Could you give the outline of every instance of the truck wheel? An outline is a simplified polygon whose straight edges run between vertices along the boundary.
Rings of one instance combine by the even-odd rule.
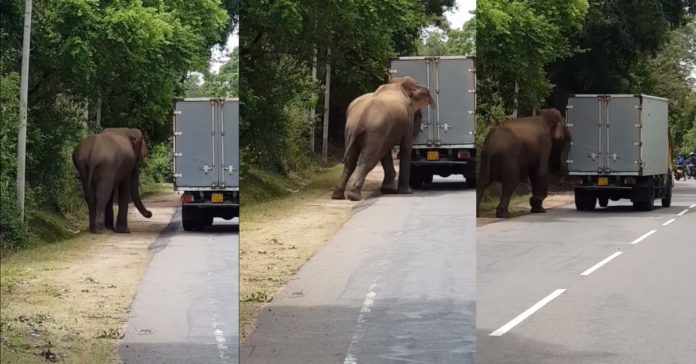
[[[411,169],[409,179],[409,183],[412,189],[418,189],[422,187],[423,183],[423,178],[422,171],[418,168],[414,166],[411,166]]]
[[[666,187],[667,191],[666,196],[661,199],[661,203],[662,207],[669,208],[671,205],[672,192],[672,188],[671,183],[668,183],[668,186]]]
[[[473,189],[477,188],[476,187],[476,181],[475,177],[468,177],[465,182],[467,187]]]
[[[211,215],[207,215],[204,221],[206,226],[211,226],[213,225],[214,217]]]
[[[601,197],[598,199],[600,207],[607,207],[608,205],[609,199],[606,197]]]
[[[574,199],[575,203],[576,209],[578,211],[584,211],[585,209],[585,191],[577,189],[574,190],[575,195]]]
[[[192,220],[182,220],[182,224],[184,231],[193,231],[195,228],[196,222]]]
[[[432,183],[433,179],[433,174],[429,172],[425,173],[423,175],[422,181],[423,179],[423,183],[430,184]]]
[[[594,193],[588,192],[587,191],[585,203],[585,207],[586,211],[591,211],[595,210],[597,203],[598,198],[597,197]]]

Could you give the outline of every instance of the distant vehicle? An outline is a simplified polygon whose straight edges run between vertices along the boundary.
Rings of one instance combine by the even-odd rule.
[[[476,160],[475,136],[476,92],[475,62],[473,58],[458,56],[441,56],[439,57],[401,57],[391,61],[390,70],[391,78],[410,76],[420,83],[427,86],[435,99],[436,108],[427,107],[421,110],[422,114],[420,129],[413,141],[410,181],[411,187],[418,188],[424,183],[431,183],[434,175],[446,177],[452,174],[460,174],[464,176],[468,187],[475,188]]]
[[[174,189],[181,193],[182,211],[182,224],[185,231],[200,230],[213,224],[214,216],[228,220],[239,216],[239,100],[234,99],[186,98],[176,101],[174,116]]]
[[[630,199],[636,209],[648,211],[653,209],[655,199],[661,199],[662,207],[669,207],[671,202],[673,182],[671,174],[671,160],[668,130],[668,99],[645,95],[615,95],[574,95],[569,98],[566,114],[566,120],[572,135],[572,141],[568,163],[569,173],[575,185],[575,203],[577,210],[593,210],[598,202],[601,207],[607,206],[609,200]]]

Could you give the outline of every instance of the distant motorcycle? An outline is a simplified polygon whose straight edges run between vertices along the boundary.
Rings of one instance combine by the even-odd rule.
[[[675,180],[677,180],[677,181],[683,178],[686,180],[685,172],[683,167],[681,165],[677,165],[675,168],[674,173]]]

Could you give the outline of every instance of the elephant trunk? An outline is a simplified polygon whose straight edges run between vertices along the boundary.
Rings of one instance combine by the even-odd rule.
[[[134,204],[138,210],[141,214],[143,216],[147,218],[152,218],[152,213],[148,210],[144,206],[140,197],[139,190],[139,173],[136,168],[136,170],[133,177],[131,181],[130,191],[132,200]]]

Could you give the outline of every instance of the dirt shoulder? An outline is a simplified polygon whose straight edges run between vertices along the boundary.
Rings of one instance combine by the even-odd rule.
[[[495,210],[499,201],[497,199],[493,201],[482,202],[480,210],[480,217],[477,218],[477,227],[500,221],[506,220],[507,219],[495,218]],[[551,192],[543,202],[543,207],[547,209],[551,209],[566,205],[574,202],[574,195],[572,191],[570,192]],[[527,195],[523,196],[514,196],[511,200],[509,207],[509,211],[512,218],[528,214],[530,213],[529,199],[532,195]]]
[[[361,203],[344,200],[333,200],[329,197],[342,168],[341,164],[329,170],[323,172],[305,189],[283,198],[250,206],[245,205],[241,207],[240,235],[242,238],[240,248],[240,336],[242,341],[253,331],[255,317],[265,304],[271,301],[276,292],[282,287],[299,268],[313,256],[319,248],[333,236],[354,213],[354,208]],[[367,198],[371,195],[377,193],[383,177],[383,170],[378,166],[368,176],[363,189],[363,199]]]
[[[108,234],[99,236],[81,232],[73,239],[18,252],[4,258],[0,270],[0,291],[2,298],[0,305],[0,354],[4,362],[19,363],[34,363],[42,361],[80,363],[117,363],[117,342],[127,317],[127,312],[152,255],[148,248],[170,221],[179,203],[177,194],[170,192],[165,194],[156,194],[144,199],[144,204],[154,213],[151,219],[143,218],[132,205],[129,211],[129,226],[131,234]]]

